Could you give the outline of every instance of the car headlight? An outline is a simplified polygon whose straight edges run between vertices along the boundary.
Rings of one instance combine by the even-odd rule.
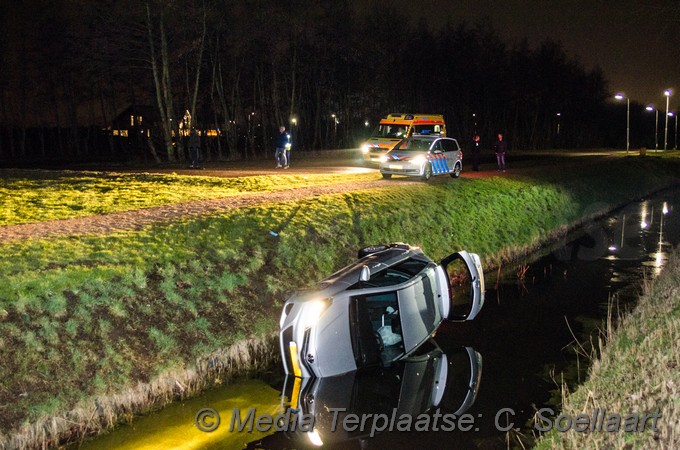
[[[411,160],[411,163],[419,165],[425,162],[426,160],[426,158],[424,156],[420,155],[415,157]]]
[[[301,323],[305,329],[310,328],[316,324],[321,315],[329,305],[328,301],[317,300],[313,300],[305,304],[302,312],[300,318]]]
[[[387,162],[388,160],[389,159],[387,155],[384,155],[380,156],[380,162],[383,163]]]
[[[363,153],[365,154],[368,153],[370,149],[369,145],[365,144],[361,147],[362,154]]]

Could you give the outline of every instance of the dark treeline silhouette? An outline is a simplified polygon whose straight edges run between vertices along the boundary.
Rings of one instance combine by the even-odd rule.
[[[155,0],[101,0],[97,1],[31,0],[4,3],[0,7],[0,160],[13,162],[32,161],[144,160],[175,161],[187,158],[180,127],[187,110],[192,124],[205,132],[215,129],[219,136],[205,136],[205,156],[209,159],[259,158],[273,151],[271,138],[281,123],[292,131],[295,147],[305,150],[358,147],[382,115],[392,112],[444,113],[450,134],[466,145],[474,132],[479,134],[488,148],[496,131],[503,131],[514,149],[529,149],[625,145],[625,105],[612,104],[603,73],[599,69],[587,70],[557,42],[546,41],[532,48],[526,41],[509,45],[488,25],[454,23],[455,17],[445,26],[433,30],[424,20],[415,21],[383,1],[357,15],[350,1],[211,0],[178,2]],[[116,136],[114,130],[126,128],[127,137]]]

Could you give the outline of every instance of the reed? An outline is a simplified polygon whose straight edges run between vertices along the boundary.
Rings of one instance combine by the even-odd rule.
[[[588,378],[571,394],[566,388],[562,389],[562,411],[573,416],[580,413],[588,413],[595,408],[604,408],[608,411],[619,414],[660,412],[661,418],[657,421],[658,431],[653,431],[650,424],[641,432],[604,432],[580,433],[571,431],[562,433],[553,430],[540,437],[536,445],[536,449],[629,448],[648,448],[671,449],[680,448],[680,404],[677,400],[680,396],[680,309],[680,249],[676,249],[663,272],[654,281],[644,280],[642,293],[636,307],[631,312],[620,312],[614,301],[610,302],[606,322],[595,345],[598,355],[594,358],[588,372]]]

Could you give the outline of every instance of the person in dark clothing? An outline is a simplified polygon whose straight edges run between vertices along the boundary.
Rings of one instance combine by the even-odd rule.
[[[288,168],[289,164],[288,158],[286,152],[286,150],[290,148],[290,135],[285,132],[285,127],[280,125],[279,132],[275,138],[275,156],[277,164],[276,168]]]
[[[480,138],[479,134],[473,137],[472,147],[471,152],[472,150],[472,157],[473,171],[479,171],[479,163],[481,147]]]
[[[200,137],[194,127],[192,127],[189,138],[189,145],[191,157],[191,168],[201,168],[200,163],[200,150],[201,144]]]
[[[506,172],[506,164],[505,160],[507,149],[507,142],[503,138],[503,133],[498,133],[497,139],[493,146],[497,159],[498,171]]]

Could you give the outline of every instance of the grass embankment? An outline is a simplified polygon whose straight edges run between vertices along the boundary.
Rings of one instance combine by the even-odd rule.
[[[676,182],[677,163],[655,159],[625,158],[582,168],[570,168],[525,178],[459,179],[419,185],[386,184],[386,189],[353,192],[229,211],[216,216],[151,227],[141,231],[75,238],[60,238],[1,244],[0,277],[0,380],[0,446],[25,423],[41,424],[21,429],[22,437],[48,441],[57,433],[105,426],[117,415],[178,393],[197,377],[205,377],[209,367],[228,366],[236,353],[225,355],[223,350],[249,336],[267,336],[276,329],[280,305],[286,291],[313,282],[352,260],[359,246],[399,240],[421,245],[435,259],[462,248],[484,255],[487,268],[549,240],[550,233],[578,223],[586,215],[603,212],[648,192]],[[131,394],[123,407],[113,394],[128,389]],[[75,408],[80,414],[64,416],[64,412]],[[109,419],[98,420],[104,409]]]
[[[179,175],[139,174],[126,174],[107,172],[85,172],[29,170],[0,170],[0,226],[59,219],[63,219],[152,207],[172,203],[232,196],[246,193],[271,191],[333,184],[339,181],[348,182],[375,179],[375,174],[354,174],[350,175],[324,174],[257,176],[236,178],[200,177]]]
[[[659,432],[652,430],[652,421],[647,422],[644,432],[578,432],[571,430],[564,432],[552,431],[541,438],[535,448],[539,449],[654,448],[675,449],[680,448],[680,249],[676,249],[660,276],[646,286],[636,308],[617,323],[615,328],[609,325],[606,330],[606,344],[599,342],[600,357],[592,361],[587,380],[571,395],[567,394],[563,404],[562,412],[573,417],[583,413],[592,417],[594,409],[606,410],[606,414],[619,414],[624,417],[631,413],[640,415],[660,412],[661,417],[655,422]]]

